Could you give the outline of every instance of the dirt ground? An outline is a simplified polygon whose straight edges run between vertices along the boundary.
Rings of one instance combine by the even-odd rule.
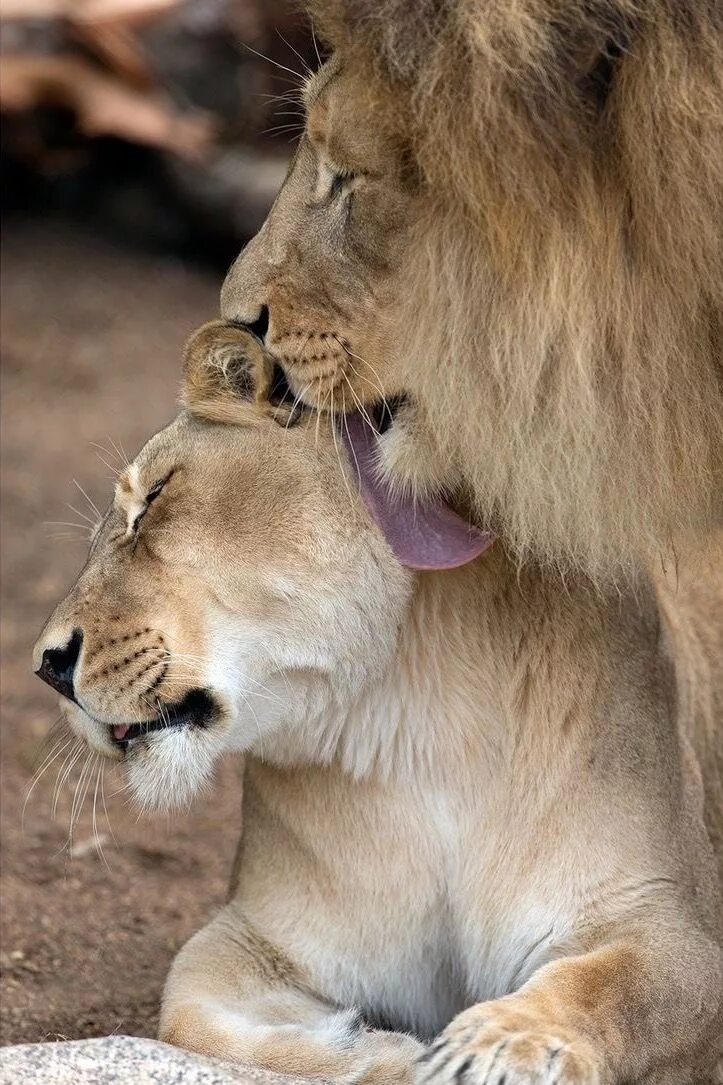
[[[50,811],[62,755],[41,775],[21,813],[34,768],[42,762],[44,739],[57,715],[55,695],[31,673],[29,652],[42,624],[82,563],[85,547],[78,530],[44,521],[83,521],[90,511],[73,478],[100,507],[109,500],[111,473],[98,457],[92,442],[105,446],[107,461],[114,461],[113,442],[132,456],[146,437],[172,416],[181,345],[194,326],[216,314],[219,282],[211,275],[169,259],[118,248],[68,225],[13,222],[5,228],[2,327],[3,350],[2,725],[2,829],[1,998],[3,1043],[90,1036],[114,1032],[153,1036],[162,982],[175,950],[223,900],[240,822],[240,766],[232,761],[222,766],[216,790],[187,816],[140,819],[118,791],[122,778],[106,773],[107,821],[98,795],[98,830],[108,866],[93,847],[92,785],[70,849],[67,844],[70,811],[79,765],[61,789],[55,818]]]

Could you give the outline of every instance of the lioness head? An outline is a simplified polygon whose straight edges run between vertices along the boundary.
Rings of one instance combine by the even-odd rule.
[[[306,415],[300,418],[274,404],[274,370],[258,342],[244,330],[219,324],[208,325],[193,337],[187,352],[183,397],[186,409],[169,426],[154,436],[118,479],[112,503],[95,532],[88,560],[72,590],[51,616],[36,645],[34,667],[62,695],[72,730],[98,752],[125,762],[131,787],[142,804],[173,807],[186,802],[210,775],[218,756],[229,749],[264,753],[273,734],[273,755],[283,761],[286,735],[292,748],[301,743],[321,762],[338,746],[338,736],[326,734],[322,723],[330,702],[340,710],[381,670],[391,654],[410,590],[410,576],[400,565],[359,500],[337,438],[326,421]]]
[[[659,556],[676,536],[703,533],[720,513],[719,481],[723,470],[721,347],[723,340],[723,28],[719,7],[708,0],[611,0],[548,2],[312,0],[310,7],[333,56],[303,89],[307,123],[289,174],[267,221],[230,270],[221,301],[226,317],[258,322],[296,393],[313,406],[337,411],[401,392],[411,393],[384,465],[400,487],[464,491],[479,524],[493,528],[520,555],[605,578]]]

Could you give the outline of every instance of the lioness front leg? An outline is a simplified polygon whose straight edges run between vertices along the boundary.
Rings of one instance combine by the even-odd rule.
[[[713,1046],[720,1021],[721,965],[719,948],[704,938],[682,940],[681,932],[660,928],[655,949],[634,937],[622,938],[583,955],[561,959],[542,967],[518,992],[497,1000],[478,1004],[459,1014],[418,1062],[416,1085],[646,1085],[704,1085],[715,1080],[693,1067],[700,1044]]]
[[[407,1035],[368,1029],[357,1011],[333,1005],[308,988],[302,972],[249,925],[231,904],[185,945],[176,958],[167,979],[161,1011],[159,1039],[188,1050],[233,1061],[252,1064],[289,1075],[364,1085],[405,1085],[412,1082],[415,1060],[425,1051],[421,1044]]]

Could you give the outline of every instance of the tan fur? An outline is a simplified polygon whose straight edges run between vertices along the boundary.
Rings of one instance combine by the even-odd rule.
[[[411,392],[422,408],[434,465],[417,478],[414,449],[388,465],[400,483],[461,485],[469,490],[479,522],[496,528],[516,556],[584,571],[602,581],[669,554],[672,539],[696,540],[720,517],[723,456],[723,7],[705,0],[311,0],[312,14],[335,54],[307,91],[308,123],[294,167],[266,224],[237,262],[224,291],[224,314],[254,319],[260,305],[270,307],[269,347],[282,359],[310,403],[330,403],[329,386],[336,380],[336,403],[374,399],[384,390]],[[326,377],[316,374],[303,338],[286,334],[289,327],[338,335],[349,346],[328,357]],[[309,209],[309,198],[325,169],[354,171],[353,191]]]
[[[354,491],[351,474],[327,420],[308,415],[290,429],[255,398],[266,370],[253,337],[217,326],[203,329],[188,350],[183,414],[148,444],[123,476],[78,583],[52,616],[36,647],[36,663],[82,631],[70,719],[74,731],[97,749],[123,760],[136,798],[146,805],[182,805],[210,779],[218,757],[232,749],[246,754],[243,831],[231,901],[176,957],[164,992],[160,1036],[189,1049],[320,1080],[412,1085],[708,1085],[714,1081],[723,1017],[720,880],[711,840],[721,843],[721,763],[714,760],[715,712],[694,677],[720,653],[721,612],[706,583],[705,565],[661,572],[659,592],[643,577],[634,589],[593,589],[585,577],[560,578],[533,566],[520,570],[504,544],[456,571],[413,574],[400,568]],[[206,689],[218,707],[213,719],[136,738],[125,752],[112,739],[109,725],[163,714],[192,687]],[[223,423],[208,420],[214,394],[223,406]],[[151,504],[144,497],[165,477],[166,485]],[[229,395],[229,372],[242,399]]]

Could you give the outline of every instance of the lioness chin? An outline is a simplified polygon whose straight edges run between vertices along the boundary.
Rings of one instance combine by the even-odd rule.
[[[359,495],[355,441],[322,418],[274,406],[275,369],[259,342],[238,327],[213,324],[202,329],[188,347],[182,414],[151,440],[121,477],[78,582],[50,619],[36,646],[35,668],[65,696],[70,725],[90,746],[125,763],[131,787],[143,806],[183,805],[211,778],[216,760],[228,750],[246,753],[243,830],[230,902],[179,952],[167,980],[161,1013],[160,1038],[206,1054],[331,1081],[488,1085],[696,1085],[713,1080],[721,1023],[720,885],[711,838],[716,831],[713,733],[674,672],[653,586],[642,580],[634,593],[593,590],[583,578],[562,583],[531,565],[521,572],[501,542],[455,570],[415,572],[403,566]],[[692,644],[674,598],[667,599],[675,635]],[[395,423],[375,442],[394,440]]]

